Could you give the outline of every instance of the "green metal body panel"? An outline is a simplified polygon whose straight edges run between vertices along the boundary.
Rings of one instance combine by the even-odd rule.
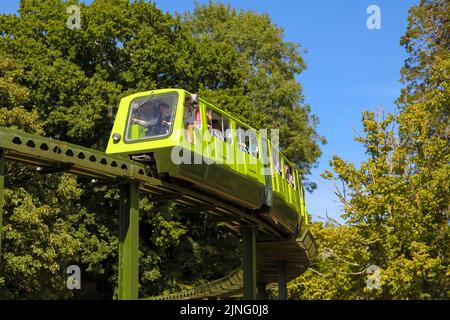
[[[128,183],[120,186],[121,196],[120,216],[119,247],[119,300],[135,300],[139,298],[138,294],[139,254],[139,186],[135,183]]]
[[[243,259],[244,293],[244,299],[249,300],[256,300],[256,238],[256,234],[257,230],[256,226],[241,226],[241,232],[243,240]]]
[[[249,179],[222,165],[208,165],[204,165],[198,166],[199,168],[193,172],[189,169],[188,165],[181,165],[176,168],[178,173],[179,178],[195,182],[198,189],[204,190],[211,194],[214,194],[220,196],[228,201],[241,205],[247,208],[254,209],[260,208],[264,199],[264,185],[252,179]]]
[[[295,237],[300,229],[301,218],[295,209],[285,202],[283,197],[278,193],[275,193],[273,199],[273,204],[268,211],[263,217],[268,221],[272,222],[277,228],[283,230],[283,233]]]

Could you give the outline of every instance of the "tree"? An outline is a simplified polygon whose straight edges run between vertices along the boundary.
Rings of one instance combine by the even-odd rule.
[[[93,273],[99,273],[99,283],[104,270],[100,263],[103,257],[114,254],[113,241],[102,225],[97,223],[95,214],[79,203],[81,191],[74,176],[63,174],[48,176],[39,175],[33,168],[8,162],[7,171],[8,177],[5,188],[5,205],[3,243],[0,268],[0,299],[26,298],[65,298],[71,295],[65,285],[66,277],[65,268],[74,263],[84,265],[86,279]],[[28,111],[22,106],[29,102],[30,91],[20,84],[24,76],[24,71],[17,63],[3,52],[0,52],[0,111],[0,126],[15,128],[35,134],[45,134],[42,124],[36,111]],[[100,229],[95,234],[89,230],[94,226]]]
[[[2,60],[1,76],[8,80],[0,83],[2,107],[0,125],[9,126],[103,151],[113,124],[113,116],[121,97],[137,92],[166,87],[182,87],[201,94],[243,118],[251,120],[251,125],[262,126],[270,105],[279,104],[279,110],[284,116],[282,123],[285,150],[306,173],[320,154],[318,143],[323,140],[314,130],[314,120],[307,108],[299,105],[300,88],[293,76],[301,71],[302,60],[293,45],[283,42],[281,31],[273,25],[267,16],[260,17],[252,13],[240,13],[240,21],[248,20],[239,30],[238,20],[233,20],[233,37],[247,32],[246,28],[255,22],[254,33],[265,31],[266,45],[258,48],[259,40],[252,41],[248,32],[239,46],[224,44],[220,38],[198,43],[201,33],[192,33],[191,28],[195,21],[162,13],[154,4],[142,1],[112,0],[95,0],[89,5],[79,4],[75,0],[21,0],[19,15],[0,15],[0,49],[13,60]],[[74,297],[112,298],[117,279],[118,189],[92,186],[87,179],[67,175],[41,176],[28,167],[12,163],[8,168],[4,242],[1,273],[4,298],[68,298],[74,295],[65,288],[65,269],[69,263],[79,264],[90,289],[84,289]],[[239,245],[237,236],[209,221],[205,215],[182,215],[170,204],[154,206],[144,194],[141,199],[140,296],[153,295],[185,288],[221,277],[239,265]],[[70,30],[66,25],[68,17],[66,10],[70,4],[78,4],[81,8],[81,29]],[[300,153],[290,152],[288,139],[304,143]],[[245,61],[264,58],[264,64],[255,64],[249,76]],[[293,136],[294,130],[305,133],[301,140]],[[248,48],[257,46],[259,53],[251,54]],[[284,90],[276,90],[277,85],[282,85]],[[211,5],[206,11],[220,7]],[[271,66],[270,55],[276,58]],[[11,69],[9,63],[18,66]]]
[[[401,43],[410,55],[406,60],[404,66],[401,71],[402,76],[402,80],[406,85],[399,100],[400,104],[407,104],[419,98],[419,94],[436,88],[440,81],[433,82],[431,78],[434,73],[432,69],[433,66],[448,58],[450,43],[450,21],[449,23],[450,7],[448,1],[442,0],[421,0],[419,5],[413,6],[410,10],[410,14],[408,18],[409,23],[405,35],[401,38]]]
[[[343,188],[336,188],[336,193],[344,205],[347,226],[343,227],[319,230],[319,239],[329,233],[350,228],[352,234],[367,243],[363,256],[356,250],[357,240],[351,239],[343,247],[352,247],[350,257],[340,255],[340,257],[364,265],[368,263],[381,267],[381,289],[370,291],[370,297],[388,299],[448,299],[450,290],[449,281],[450,271],[448,250],[449,246],[450,160],[449,110],[450,96],[450,48],[448,44],[450,25],[448,20],[450,7],[448,1],[424,0],[411,9],[408,29],[402,41],[410,55],[402,71],[405,87],[399,100],[400,112],[398,116],[363,112],[363,134],[355,139],[364,146],[368,157],[358,168],[353,164],[338,157],[333,158],[331,165],[334,172],[326,172],[324,176]],[[345,272],[348,267],[335,263],[329,266],[320,262],[317,267],[323,275],[314,277],[319,286],[310,279],[311,273],[306,275],[307,282],[293,289],[294,295],[306,298],[326,295],[321,277],[325,274],[329,288],[337,288],[339,282],[347,286],[348,291],[342,294],[335,290],[327,298],[364,298],[365,288],[339,278],[327,275],[337,272]],[[334,247],[334,243],[323,238],[323,250]],[[344,278],[352,279],[352,274]]]
[[[317,260],[314,266],[306,271],[303,275],[289,283],[288,287],[289,299],[295,300],[312,299],[328,300],[333,299],[367,299],[371,297],[371,290],[367,287],[368,275],[366,271],[371,264],[369,255],[366,249],[368,244],[367,240],[361,237],[356,227],[348,225],[341,225],[331,220],[324,222],[314,222],[310,226],[315,238],[319,253]]]

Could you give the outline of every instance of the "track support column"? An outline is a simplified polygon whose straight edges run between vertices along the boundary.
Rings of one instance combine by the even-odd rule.
[[[5,167],[5,163],[4,150],[0,148],[0,258],[1,256],[2,243],[3,229],[3,216],[4,208],[3,210],[4,202],[4,185]]]
[[[120,186],[120,212],[119,251],[119,300],[134,300],[138,299],[138,286],[139,264],[139,186],[135,183],[128,183]]]
[[[243,264],[244,299],[249,300],[256,300],[256,236],[257,228],[254,226],[242,226],[241,230],[243,238]]]
[[[279,284],[278,282],[279,295],[278,300],[287,300],[287,263],[285,262],[279,262],[278,264],[278,268]]]
[[[266,287],[266,283],[261,281],[258,281],[257,284],[257,299],[260,300],[266,300],[267,298]]]

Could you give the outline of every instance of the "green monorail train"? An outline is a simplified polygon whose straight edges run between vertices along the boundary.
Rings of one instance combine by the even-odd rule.
[[[134,160],[146,163],[152,168],[152,173],[156,178],[175,180],[179,183],[231,203],[260,216],[279,230],[287,237],[295,237],[307,222],[305,206],[304,190],[297,170],[266,137],[229,114],[192,94],[182,89],[162,89],[139,93],[125,97],[121,101],[106,152],[110,154],[120,154],[128,156]]]

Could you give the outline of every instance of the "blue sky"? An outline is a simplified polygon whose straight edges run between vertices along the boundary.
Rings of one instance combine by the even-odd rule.
[[[327,138],[328,144],[323,147],[323,153],[318,168],[314,169],[311,178],[319,187],[314,193],[306,195],[308,210],[316,220],[325,217],[326,211],[330,217],[338,218],[342,211],[329,183],[320,178],[320,174],[329,168],[328,161],[334,155],[338,155],[358,165],[365,158],[364,149],[352,139],[361,129],[361,112],[365,110],[375,110],[381,107],[388,111],[395,111],[394,102],[400,92],[400,70],[406,57],[406,51],[399,45],[400,38],[406,30],[408,9],[419,0],[347,0],[343,1],[325,0],[319,1],[295,0],[227,0],[221,2],[232,4],[233,8],[250,10],[260,13],[268,13],[274,23],[283,28],[285,32],[285,40],[296,42],[308,51],[304,56],[308,69],[297,78],[303,86],[305,102],[311,105],[313,113],[320,117],[319,133]],[[164,11],[175,12],[191,11],[194,7],[194,0],[155,0],[156,5]],[[381,10],[381,30],[369,30],[366,25],[366,21],[369,16],[366,12],[369,5],[377,5]],[[0,4],[0,13],[15,13],[19,5],[19,0],[3,0]],[[198,0],[199,3],[207,3],[207,0]]]

